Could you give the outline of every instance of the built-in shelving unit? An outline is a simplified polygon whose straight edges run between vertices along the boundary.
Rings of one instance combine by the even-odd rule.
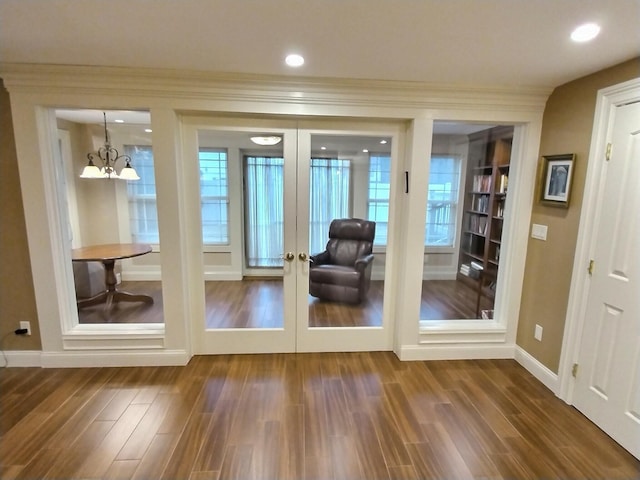
[[[461,233],[458,273],[458,279],[467,283],[474,287],[478,293],[478,311],[480,304],[480,296],[494,298],[497,275],[500,259],[505,206],[507,194],[513,131],[513,127],[495,127],[470,135],[465,187],[464,210]]]

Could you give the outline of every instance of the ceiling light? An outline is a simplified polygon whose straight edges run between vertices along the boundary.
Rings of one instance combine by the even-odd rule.
[[[127,180],[139,180],[140,178],[135,170],[131,165],[131,159],[129,155],[120,155],[117,149],[111,146],[107,126],[106,113],[103,111],[105,141],[104,145],[95,152],[88,153],[87,157],[89,161],[83,170],[80,176],[82,178],[113,178]],[[116,162],[122,159],[125,163],[119,174],[115,171]],[[99,161],[99,167],[94,162],[94,160]]]
[[[370,151],[367,149],[363,149],[362,151],[363,153],[367,153]]]
[[[380,144],[384,144],[383,145],[388,143],[387,140],[384,139],[380,141]]]
[[[116,123],[120,123],[120,124],[124,123],[124,120],[120,119],[115,119],[114,122]]]
[[[573,31],[571,35],[571,39],[576,42],[586,42],[591,40],[595,38],[599,34],[600,30],[600,26],[594,23],[588,23],[582,25],[578,27]]]
[[[303,65],[305,61],[303,57],[301,55],[295,54],[289,54],[285,59],[286,64],[291,67],[299,67]]]
[[[146,128],[144,131],[147,133],[152,133],[152,129],[150,128]]]
[[[325,150],[328,148],[325,146],[321,146],[320,148],[321,150]]]
[[[281,142],[282,137],[278,136],[255,136],[251,137],[251,141],[256,144],[263,146],[272,146],[277,144]]]

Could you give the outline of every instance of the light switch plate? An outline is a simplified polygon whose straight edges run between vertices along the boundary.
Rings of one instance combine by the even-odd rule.
[[[547,225],[533,224],[532,225],[531,234],[532,238],[534,238],[546,241],[547,237],[547,233],[548,227]]]

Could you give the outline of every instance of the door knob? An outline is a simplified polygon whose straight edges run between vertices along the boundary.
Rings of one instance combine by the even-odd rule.
[[[283,257],[286,261],[291,262],[295,259],[295,257],[294,253],[290,252],[287,252],[287,253],[283,255]]]
[[[299,260],[304,262],[309,261],[309,259],[306,253],[302,252],[298,255]]]

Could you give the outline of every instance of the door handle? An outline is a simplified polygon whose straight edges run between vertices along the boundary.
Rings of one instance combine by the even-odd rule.
[[[306,253],[302,252],[298,255],[299,260],[304,262],[309,261],[309,262],[311,261]]]
[[[292,262],[295,258],[295,256],[293,252],[288,252],[282,256],[283,259],[289,262]]]

